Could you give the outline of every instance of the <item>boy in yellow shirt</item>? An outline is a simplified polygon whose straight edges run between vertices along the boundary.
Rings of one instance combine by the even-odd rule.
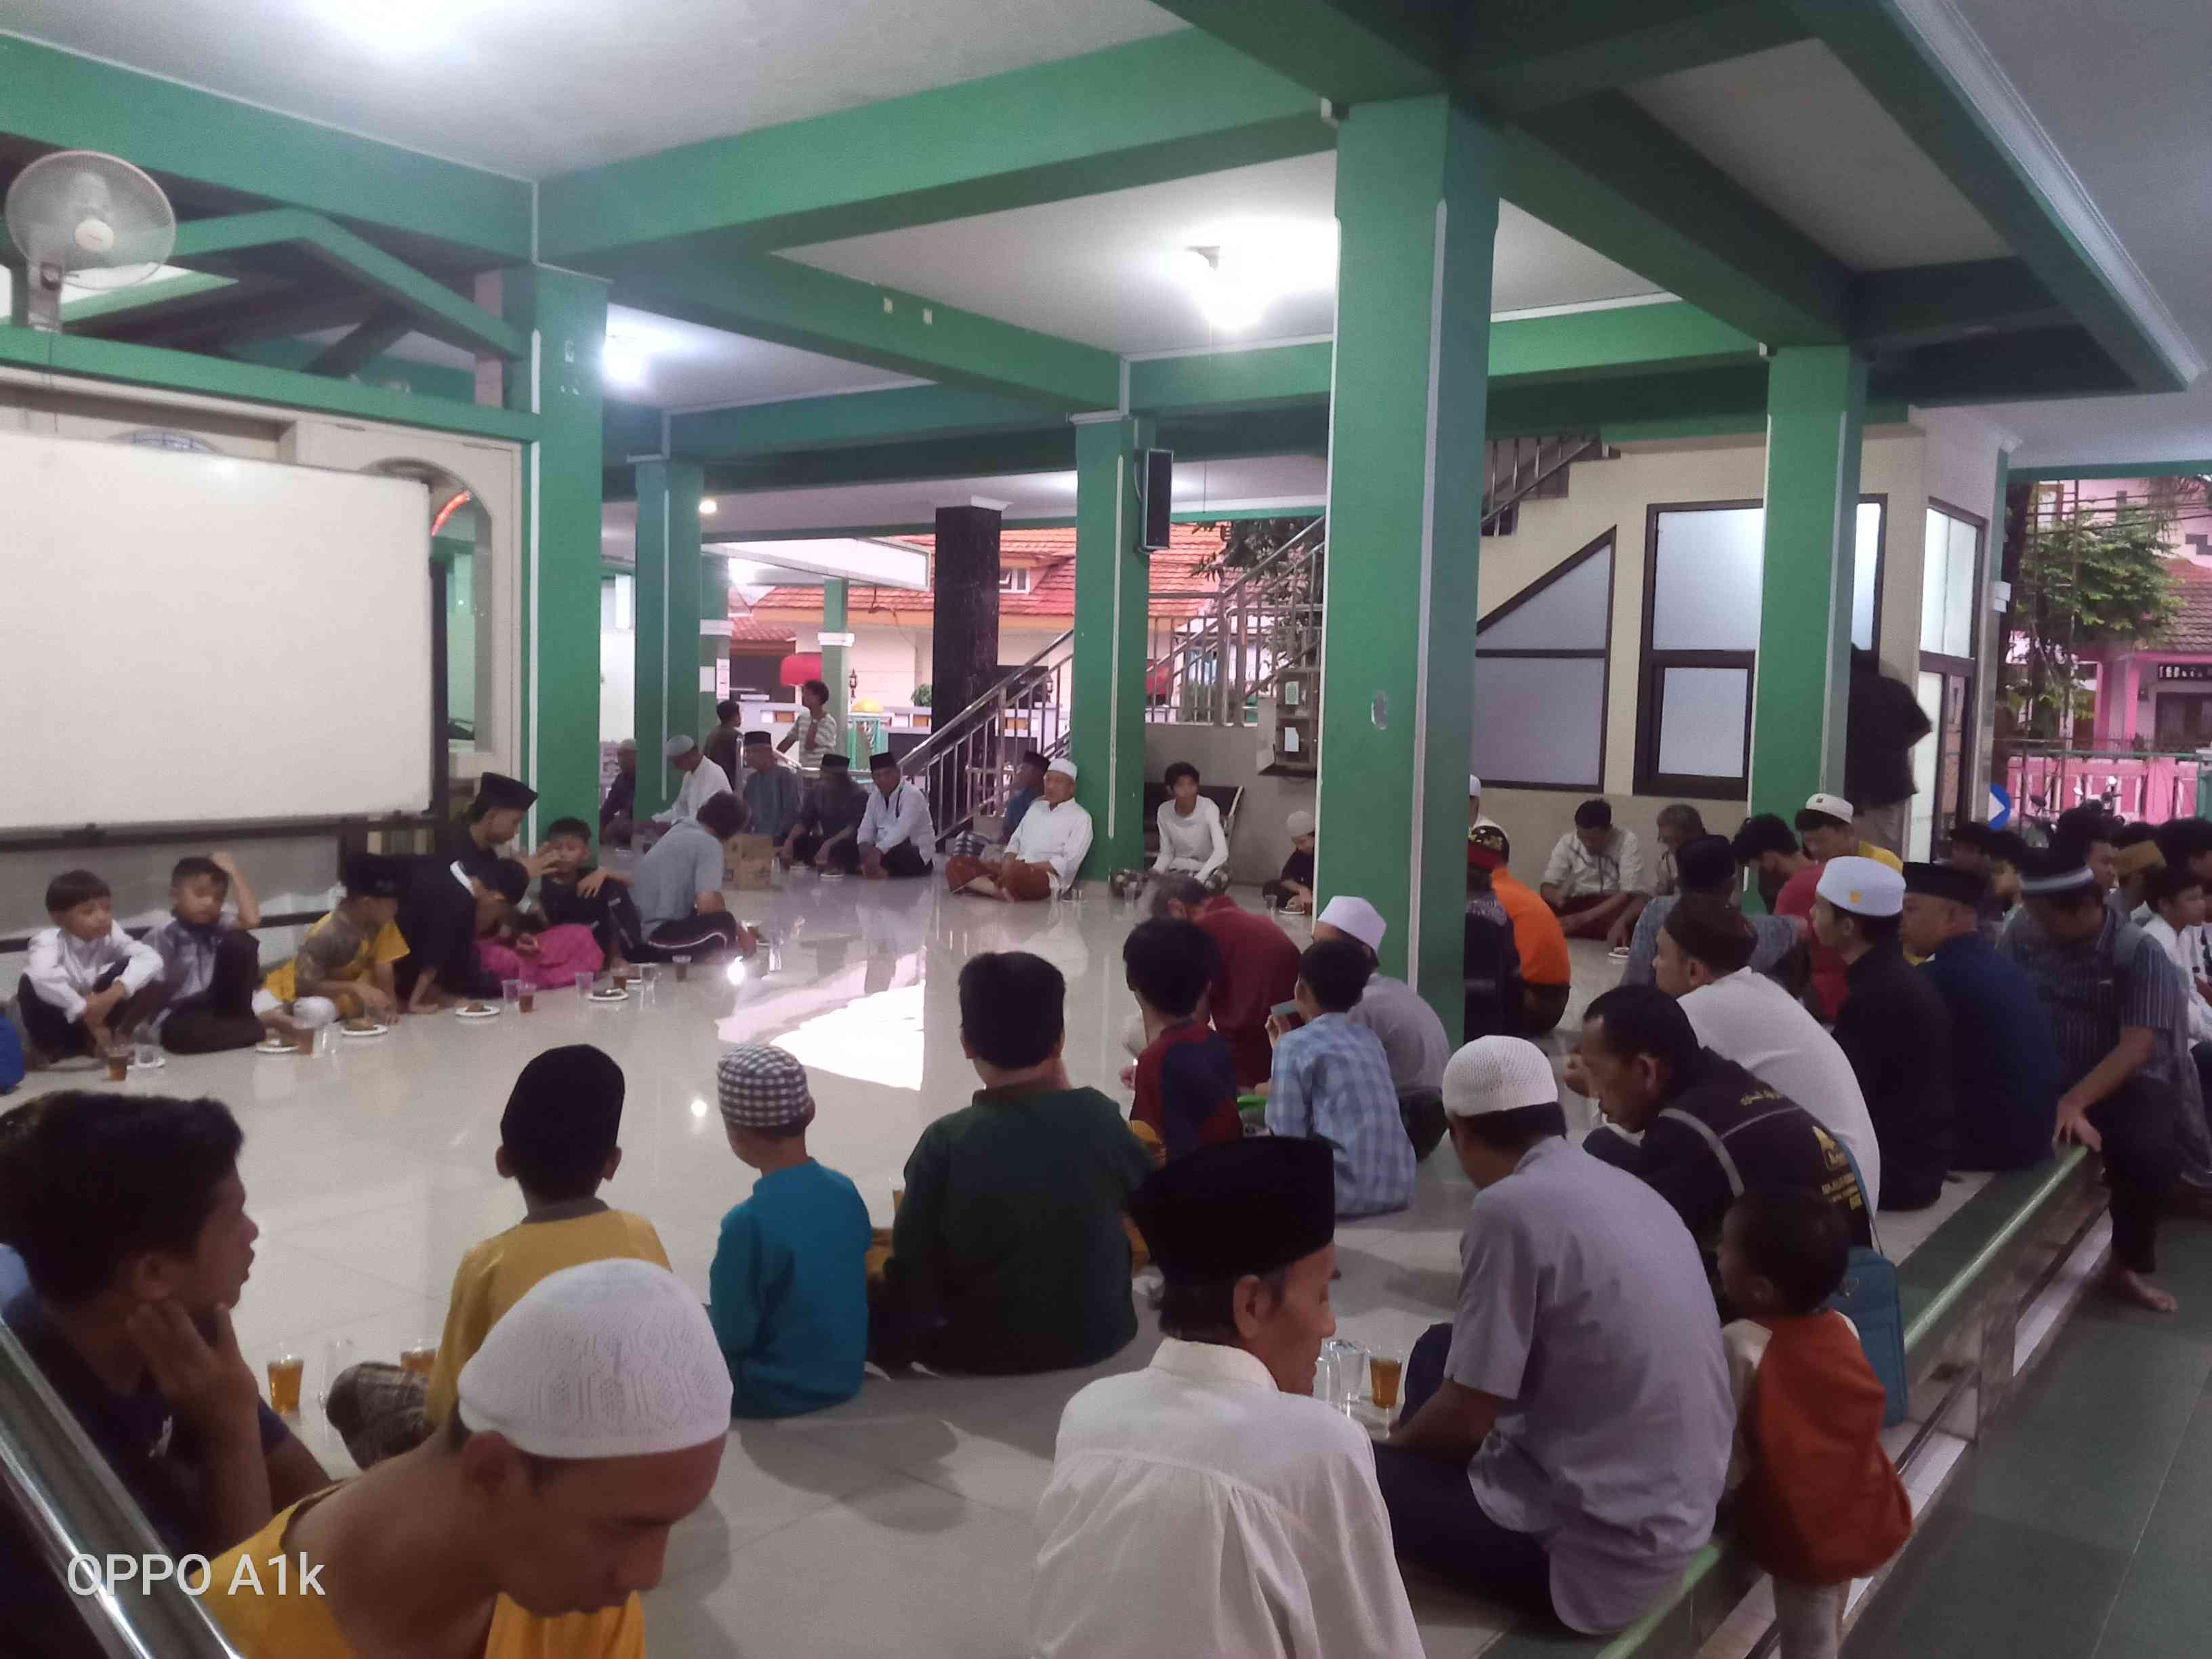
[[[394,981],[394,963],[409,954],[410,947],[395,922],[403,876],[398,860],[360,853],[347,858],[342,873],[344,894],[337,906],[311,927],[296,956],[270,973],[253,1000],[253,1012],[264,1018],[286,1009],[295,1024],[318,1027],[337,1018],[368,1014],[387,1020],[397,1018],[398,1005]]]
[[[502,1117],[495,1168],[520,1186],[526,1212],[522,1222],[471,1248],[456,1272],[438,1354],[428,1380],[395,1366],[370,1363],[354,1366],[335,1381],[325,1410],[362,1468],[417,1445],[451,1417],[459,1374],[501,1317],[539,1280],[564,1268],[610,1258],[634,1258],[667,1267],[665,1251],[649,1221],[606,1205],[595,1193],[620,1165],[619,1129],[626,1086],[621,1066],[596,1046],[579,1044],[549,1050],[532,1060],[519,1076]]]
[[[641,1594],[659,1582],[670,1528],[709,1497],[727,1439],[729,1381],[699,1298],[664,1267],[609,1259],[551,1273],[523,1294],[459,1375],[453,1413],[435,1437],[358,1477],[280,1511],[262,1530],[209,1565],[202,1603],[244,1659],[354,1659],[356,1655],[462,1656],[483,1659],[641,1659],[645,1650]]]

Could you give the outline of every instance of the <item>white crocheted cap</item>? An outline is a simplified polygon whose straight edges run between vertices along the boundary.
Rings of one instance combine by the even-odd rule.
[[[732,1390],[728,1371],[704,1308],[672,1273],[652,1262],[611,1258],[550,1274],[533,1286],[497,1322],[458,1378],[458,1410],[469,1430],[497,1433],[524,1452],[563,1461],[652,1455],[701,1445],[729,1432]]]

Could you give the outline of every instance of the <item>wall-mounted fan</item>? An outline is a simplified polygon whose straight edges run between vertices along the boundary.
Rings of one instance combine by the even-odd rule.
[[[100,291],[119,289],[144,281],[162,265],[174,248],[176,221],[164,191],[146,173],[116,157],[94,151],[60,151],[36,160],[20,173],[7,193],[5,210],[7,230],[28,269],[28,320],[33,328],[59,332],[63,287]]]

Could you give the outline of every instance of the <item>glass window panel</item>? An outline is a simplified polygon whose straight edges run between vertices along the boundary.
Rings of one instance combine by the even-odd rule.
[[[1478,632],[1479,649],[1604,649],[1607,644],[1608,613],[1613,554],[1610,547],[1593,555],[1522,605]]]
[[[1972,525],[1960,519],[1949,520],[1949,564],[1945,611],[1943,652],[1961,658],[1972,656],[1975,604],[1974,584],[1978,532]]]
[[[1605,712],[1605,659],[1477,657],[1474,666],[1474,719],[1469,769],[1487,779],[1598,787],[1601,781],[1601,743]]]
[[[1934,821],[1938,805],[1936,790],[1938,742],[1932,738],[1914,744],[1910,755],[1915,792],[1911,800],[1907,837],[1907,856],[1917,861],[1926,861],[1933,858]],[[1943,675],[1924,670],[1917,676],[1917,699],[1936,732],[1941,732],[1943,715]]]
[[[447,573],[447,704],[448,737],[474,745],[478,685],[478,619],[473,602],[477,556],[471,553],[452,560]]]
[[[1861,502],[1856,510],[1851,636],[1852,643],[1862,649],[1875,649],[1874,635],[1884,507],[1880,502]]]
[[[1948,552],[1950,520],[1947,515],[1930,508],[1925,514],[1920,639],[1920,650],[1941,653],[1944,649],[1944,616],[1948,588]]]
[[[1757,649],[1762,578],[1763,508],[1753,507],[1662,513],[1658,519],[1650,644],[1655,650],[1753,650]]]
[[[1746,733],[1749,708],[1750,671],[1738,668],[1668,668],[1663,672],[1657,769],[1667,775],[1733,778],[1743,776]]]

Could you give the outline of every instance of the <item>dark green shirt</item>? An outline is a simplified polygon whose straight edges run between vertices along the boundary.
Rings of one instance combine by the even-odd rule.
[[[905,1196],[895,1222],[890,1286],[915,1358],[949,1369],[986,1373],[1030,1372],[1093,1364],[1121,1349],[1136,1334],[1129,1247],[1121,1220],[1132,1192],[1151,1172],[1151,1161],[1112,1101],[1097,1091],[1030,1088],[978,1091],[970,1106],[939,1120],[925,1129],[905,1167]]]

